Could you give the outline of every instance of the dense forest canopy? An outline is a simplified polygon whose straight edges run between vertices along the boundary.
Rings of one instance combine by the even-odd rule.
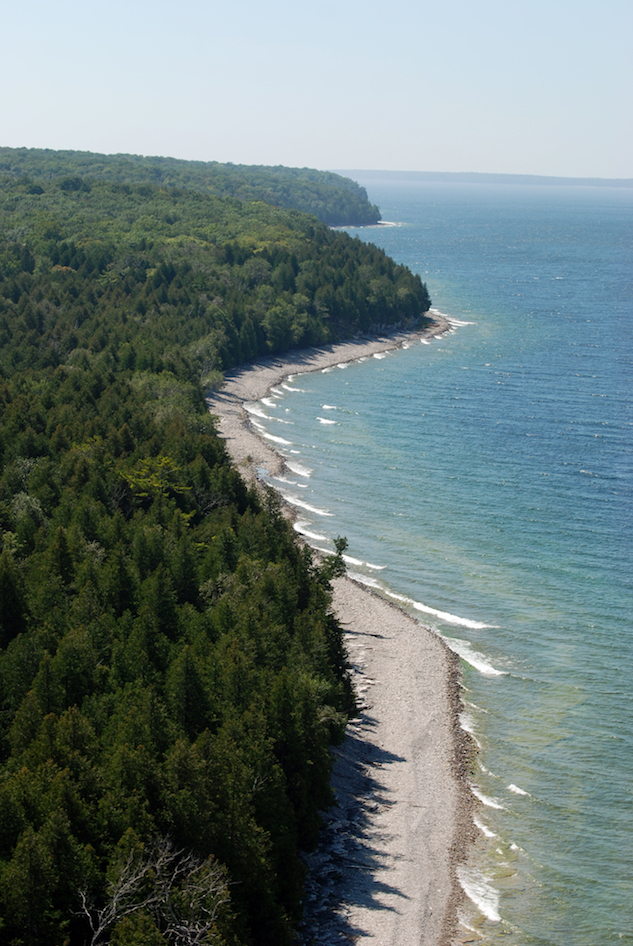
[[[46,181],[62,178],[76,177],[130,184],[146,183],[179,188],[226,197],[236,197],[244,201],[261,200],[278,207],[297,210],[315,215],[321,221],[331,226],[366,225],[379,222],[379,208],[369,203],[365,189],[353,181],[338,174],[305,168],[296,168],[236,165],[133,155],[104,155],[85,152],[0,148],[0,173]]]
[[[204,387],[231,366],[262,354],[332,340],[375,327],[415,322],[429,307],[425,285],[378,250],[298,212],[179,187],[81,177],[72,162],[47,177],[5,175],[0,185],[0,938],[13,946],[198,943],[263,944],[289,942],[300,911],[303,872],[298,852],[316,843],[319,809],[329,801],[330,743],[340,735],[353,705],[340,629],[330,610],[329,577],[341,566],[340,558],[315,564],[308,549],[299,547],[274,501],[249,490],[229,462],[204,403]]]

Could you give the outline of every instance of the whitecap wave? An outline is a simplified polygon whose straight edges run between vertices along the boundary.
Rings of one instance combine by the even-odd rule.
[[[329,425],[337,425],[336,421],[320,417],[316,417],[320,424]]]
[[[274,387],[270,387],[270,392],[279,398],[279,397],[283,397],[283,391],[278,388]]]
[[[269,420],[270,418],[268,414],[256,405],[252,404],[245,403],[244,408],[247,412],[250,415],[258,417],[262,419]]]
[[[323,410],[337,410],[339,409],[335,406],[326,404],[323,404],[322,407]]]
[[[512,792],[518,795],[531,797],[530,793],[520,788],[511,782],[508,786],[508,789]]]
[[[382,352],[378,352],[373,354],[373,357],[376,359],[381,360],[385,358],[386,358],[386,353]]]
[[[459,326],[471,325],[476,323],[469,321],[457,319],[457,318],[432,307],[429,311],[434,315],[438,316],[444,319],[452,325]]]
[[[489,628],[494,626],[462,617],[433,608],[406,596],[387,591],[386,593],[391,597],[414,608],[414,609],[438,618],[444,622],[477,630]]]
[[[473,820],[476,827],[483,833],[486,838],[491,839],[499,836],[489,828],[476,816],[474,816]]]
[[[311,505],[298,498],[288,494],[282,493],[283,499],[290,504],[306,510],[317,515],[330,517],[334,515],[326,510]]]
[[[288,478],[282,475],[271,478],[276,482],[282,483],[285,485],[289,485],[298,488],[307,489],[309,484],[304,484]]]
[[[304,524],[298,521],[293,524],[293,527],[295,531],[304,536],[315,541],[327,541],[327,536],[314,532],[307,528],[307,524]]]
[[[347,555],[343,555],[343,559],[346,563],[357,566],[362,567],[368,568],[374,570],[383,570],[387,566],[376,565]]]
[[[262,431],[262,435],[264,438],[276,443],[289,446],[292,445],[292,441],[289,441],[285,439],[271,434],[266,432]]]
[[[384,590],[378,581],[368,576],[355,572],[348,572],[348,577],[356,581],[369,587],[383,591]]]
[[[505,676],[505,670],[497,670],[484,655],[477,650],[473,650],[469,642],[461,640],[457,637],[447,637],[442,633],[442,639],[447,646],[456,654],[486,677],[501,677]]]
[[[475,736],[475,725],[474,720],[471,714],[465,711],[459,714],[460,725],[463,730],[471,735]]]
[[[486,918],[494,922],[500,922],[499,905],[499,894],[480,870],[459,866],[456,871],[461,886],[466,894]]]
[[[293,387],[288,384],[285,383],[281,385],[283,389],[289,392],[305,393],[304,389],[296,388],[298,387]]]
[[[300,476],[306,477],[306,478],[311,476],[312,470],[298,463],[290,461],[286,461],[286,465],[290,471]]]
[[[277,403],[275,399],[270,397],[266,397],[261,399],[261,403],[268,407],[274,408],[277,407]]]
[[[475,786],[471,784],[470,787],[472,792],[485,806],[499,810],[505,810],[503,805],[496,799],[486,795]]]
[[[499,670],[493,666],[485,656],[472,648],[470,642],[456,638],[452,638],[442,635],[444,641],[451,650],[457,654],[462,659],[484,675],[491,676],[498,676],[505,675],[505,671]]]

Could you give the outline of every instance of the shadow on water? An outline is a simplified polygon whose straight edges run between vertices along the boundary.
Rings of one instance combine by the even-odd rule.
[[[381,768],[404,759],[377,746],[374,740],[375,721],[369,713],[362,713],[352,722],[342,745],[334,749],[334,767],[332,783],[336,798],[335,804],[325,813],[318,849],[304,858],[309,869],[304,898],[304,917],[299,929],[297,942],[309,946],[362,942],[366,933],[351,922],[350,913],[357,907],[384,911],[398,909],[385,904],[382,894],[406,899],[405,894],[377,877],[386,867],[386,845],[375,843],[385,838],[378,835],[374,825],[375,815],[394,803],[382,783]]]

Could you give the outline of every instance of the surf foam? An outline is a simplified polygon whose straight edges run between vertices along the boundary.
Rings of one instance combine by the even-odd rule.
[[[312,470],[300,464],[293,461],[286,461],[286,465],[290,471],[297,475],[302,476],[307,478],[311,476]]]
[[[385,591],[389,596],[412,607],[416,610],[433,616],[438,618],[444,622],[473,629],[486,629],[494,626],[462,617],[436,609],[403,595],[388,591]]]
[[[505,810],[503,805],[496,799],[486,795],[471,783],[470,787],[472,792],[485,806],[499,810]]]
[[[530,793],[520,788],[511,782],[508,786],[509,790],[514,793],[521,796],[527,796],[531,797]]]
[[[457,875],[462,888],[471,901],[475,904],[478,910],[488,919],[494,922],[500,922],[499,905],[499,894],[480,870],[459,866],[457,870]]]
[[[249,404],[244,404],[244,409],[251,415],[258,417],[262,419],[269,420],[270,418],[263,410],[255,405]]]
[[[294,497],[289,494],[282,493],[282,496],[285,501],[300,508],[320,516],[325,516],[330,517],[334,515],[331,512],[311,505],[301,500],[297,497]]]
[[[310,528],[311,523],[301,520],[297,520],[293,525],[294,530],[300,534],[315,541],[327,541],[327,536],[311,531]]]
[[[453,638],[442,635],[443,639],[449,648],[454,652],[462,659],[484,675],[491,676],[498,676],[505,675],[505,671],[499,670],[492,665],[484,655],[473,649],[469,642],[457,638]]]
[[[489,828],[476,816],[474,816],[473,820],[476,827],[483,833],[486,838],[491,839],[496,838],[499,836]]]
[[[262,436],[266,439],[270,440],[273,442],[288,446],[292,445],[292,442],[280,437],[273,435],[262,430]]]

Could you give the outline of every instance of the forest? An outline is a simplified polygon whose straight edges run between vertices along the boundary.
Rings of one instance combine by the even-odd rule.
[[[354,710],[341,629],[331,610],[330,578],[342,569],[340,553],[320,563],[296,540],[274,497],[248,488],[228,460],[204,401],[205,390],[221,382],[223,370],[260,356],[422,320],[431,303],[423,282],[376,248],[326,226],[313,215],[187,186],[186,174],[178,185],[83,176],[60,152],[41,152],[57,164],[39,177],[34,166],[0,176],[0,915],[0,940],[11,946],[217,944],[236,946],[291,942],[300,915],[304,869],[300,854],[318,841],[319,811],[329,802],[330,750]]]
[[[296,209],[313,215],[330,226],[343,226],[376,224],[380,219],[379,208],[369,203],[365,189],[350,179],[334,173],[302,168],[251,166],[180,160],[172,158],[131,155],[103,155],[84,152],[0,148],[0,173],[20,177],[30,177],[48,181],[57,178],[77,177],[128,184],[155,184],[179,187],[223,197],[236,197],[243,201],[262,201],[286,209]]]

